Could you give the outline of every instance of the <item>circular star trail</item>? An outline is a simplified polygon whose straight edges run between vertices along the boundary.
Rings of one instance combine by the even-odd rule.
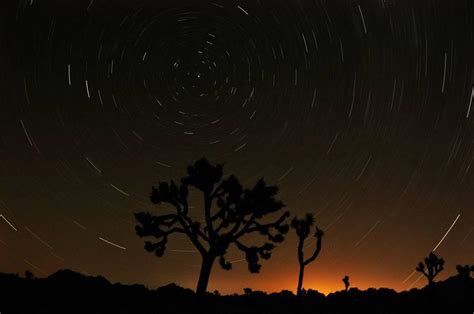
[[[319,262],[308,268],[307,285],[324,292],[341,289],[340,279],[348,273],[355,287],[388,286],[400,290],[423,284],[411,271],[433,249],[447,261],[445,276],[455,273],[455,265],[472,262],[473,242],[473,120],[474,75],[472,57],[474,50],[473,6],[469,1],[326,1],[134,1],[18,1],[0,5],[1,114],[0,119],[0,234],[1,270],[20,273],[27,269],[45,276],[63,267],[103,275],[115,281],[144,283],[154,288],[172,281],[192,288],[198,275],[199,257],[185,238],[173,238],[163,259],[147,255],[134,231],[133,212],[154,209],[148,198],[152,184],[182,177],[187,165],[204,156],[216,163],[225,163],[224,173],[236,175],[246,187],[263,177],[280,188],[280,197],[293,215],[314,212],[317,225],[327,233]],[[241,255],[232,251],[230,258],[236,265],[230,273],[215,268],[209,285],[223,292],[240,292],[244,285],[270,291],[293,289],[296,283],[296,239],[291,235],[264,265],[260,276],[248,275]],[[194,199],[194,211],[199,211],[199,199]]]

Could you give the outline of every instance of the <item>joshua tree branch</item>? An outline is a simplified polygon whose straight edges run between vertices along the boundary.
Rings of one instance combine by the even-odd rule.
[[[298,243],[298,249],[297,247],[298,253],[298,261],[300,265],[305,265],[304,262],[304,254],[303,250],[304,244],[305,239],[303,238],[299,238]]]
[[[215,221],[223,215],[224,211],[224,209],[220,209],[215,213],[217,214],[211,215],[211,221]]]
[[[322,244],[322,234],[321,236],[317,236],[317,241],[315,250],[312,256],[305,261],[304,260],[304,265],[306,265],[312,262],[316,259],[319,254],[321,250]]]
[[[185,230],[181,228],[177,227],[175,227],[166,232],[166,235],[169,235],[173,233],[179,233],[186,234]]]
[[[271,223],[263,224],[258,223],[260,222],[254,221],[253,222],[254,226],[250,228],[248,228],[247,232],[259,231],[263,230],[267,230],[271,228],[276,228],[280,226],[285,220],[289,215],[289,212],[285,212],[279,219]]]
[[[228,233],[226,233],[227,236],[231,236],[235,234],[239,229],[242,223],[242,219],[238,219],[237,221],[232,228]]]
[[[208,252],[205,248],[200,242],[198,238],[198,233],[196,233],[191,230],[191,226],[189,226],[183,218],[184,217],[178,217],[178,221],[179,221],[190,240],[202,255],[206,254]]]
[[[211,218],[211,213],[212,199],[209,194],[205,193],[204,194],[204,204],[205,214],[206,228],[210,242],[213,242],[215,239],[215,232],[213,226],[213,222]]]
[[[256,215],[252,214],[249,220],[245,220],[245,218],[243,218],[240,220],[244,223],[245,223],[241,229],[234,234],[234,238],[237,239],[241,238],[241,237],[247,233],[248,233],[248,229],[250,228],[252,224],[255,220],[255,216]]]
[[[198,223],[192,221],[187,215],[184,215],[180,217],[183,221],[188,227],[192,232],[196,233],[196,235],[200,237],[205,241],[209,241],[209,239],[204,232],[202,232],[200,228]]]

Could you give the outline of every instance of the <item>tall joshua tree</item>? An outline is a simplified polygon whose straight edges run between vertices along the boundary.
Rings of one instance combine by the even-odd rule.
[[[444,260],[432,252],[424,259],[424,263],[420,262],[416,268],[417,271],[422,273],[427,279],[428,281],[428,285],[430,285],[434,282],[434,278],[443,270],[444,270]]]
[[[295,230],[298,237],[298,245],[297,249],[298,251],[299,273],[297,291],[297,295],[302,295],[303,279],[305,266],[312,262],[316,259],[319,254],[321,250],[322,240],[324,234],[323,231],[316,227],[316,231],[314,235],[316,239],[316,244],[315,249],[313,253],[310,257],[305,260],[304,257],[304,243],[306,239],[309,235],[312,227],[314,223],[314,218],[312,214],[308,213],[303,219],[294,218],[291,223],[291,227]]]
[[[187,175],[182,178],[180,183],[170,182],[163,182],[152,188],[151,199],[152,204],[169,204],[173,208],[171,212],[162,212],[157,216],[143,212],[134,215],[138,223],[136,230],[139,237],[155,237],[157,242],[145,241],[145,249],[149,252],[153,252],[159,257],[163,256],[169,237],[173,234],[184,234],[201,254],[202,262],[196,292],[203,295],[206,291],[209,279],[214,262],[217,258],[221,267],[226,270],[231,269],[232,265],[225,257],[231,244],[244,253],[250,273],[258,273],[261,267],[258,258],[269,259],[276,243],[281,243],[290,227],[284,221],[289,217],[289,213],[285,212],[272,219],[269,218],[281,210],[285,206],[282,202],[275,199],[278,189],[274,186],[268,186],[263,179],[259,180],[253,188],[245,190],[234,175],[223,179],[223,165],[212,165],[204,158],[197,161],[187,169]],[[198,213],[194,212],[190,216],[190,208],[188,204],[188,196],[189,188],[195,189],[203,195],[203,205],[200,219],[196,218]],[[268,240],[258,245],[252,245],[246,244],[246,236],[261,234]]]

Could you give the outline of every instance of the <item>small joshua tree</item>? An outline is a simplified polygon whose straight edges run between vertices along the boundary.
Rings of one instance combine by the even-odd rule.
[[[26,270],[25,273],[25,277],[28,281],[29,280],[35,279],[35,277],[33,273],[29,270]]]
[[[345,276],[344,276],[342,280],[345,286],[345,291],[348,291],[350,284],[349,280],[349,276],[347,275]]]
[[[254,187],[245,190],[235,176],[223,177],[223,165],[213,165],[203,158],[188,167],[186,176],[182,178],[180,183],[170,182],[161,182],[157,187],[153,187],[150,199],[152,203],[160,205],[164,203],[172,206],[172,211],[155,216],[146,212],[136,213],[135,217],[139,224],[135,229],[139,237],[156,237],[156,242],[145,241],[145,249],[159,257],[163,256],[169,237],[173,234],[184,234],[190,241],[201,255],[202,261],[196,292],[201,295],[206,293],[212,267],[216,259],[224,270],[231,270],[232,264],[225,257],[231,244],[244,253],[250,273],[258,273],[261,266],[259,262],[260,258],[269,259],[276,243],[282,242],[290,227],[284,221],[289,217],[289,213],[285,212],[271,219],[272,214],[277,214],[284,207],[283,203],[275,198],[279,188],[272,186],[268,186],[263,179],[259,180]],[[197,212],[190,214],[190,207],[188,201],[189,188],[193,188],[202,194],[203,204],[200,218]],[[258,244],[245,244],[249,236],[260,235],[269,241]]]
[[[291,223],[291,227],[295,230],[298,237],[298,245],[297,249],[298,251],[299,273],[297,291],[297,295],[302,295],[303,279],[305,266],[312,262],[316,259],[319,254],[321,250],[322,239],[324,234],[323,231],[316,227],[316,231],[314,235],[316,239],[316,244],[315,249],[313,253],[308,259],[304,260],[304,243],[306,239],[309,235],[312,227],[314,223],[314,219],[313,215],[308,213],[303,219],[294,218]]]
[[[470,277],[472,271],[473,273],[474,271],[474,265],[457,265],[456,268],[459,276],[464,277]]]
[[[444,270],[444,260],[432,252],[424,259],[424,263],[420,262],[416,268],[417,271],[422,273],[427,279],[428,281],[428,285],[430,285],[434,282],[434,278],[443,270]]]

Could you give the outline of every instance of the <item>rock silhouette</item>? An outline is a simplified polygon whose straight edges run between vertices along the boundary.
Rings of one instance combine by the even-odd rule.
[[[82,313],[130,313],[137,314],[146,313],[175,314],[188,313],[204,314],[271,313],[275,314],[304,313],[332,314],[337,313],[384,313],[388,314],[413,313],[429,314],[436,313],[471,313],[474,306],[474,278],[458,276],[454,276],[421,289],[398,292],[386,288],[362,290],[352,288],[347,291],[339,291],[326,296],[310,288],[305,295],[297,297],[290,291],[284,290],[278,293],[266,293],[249,289],[245,295],[218,295],[210,293],[198,295],[191,290],[172,284],[156,289],[150,289],[141,285],[124,285],[117,283],[113,284],[103,277],[85,276],[70,270],[62,270],[45,278],[26,279],[13,274],[0,274],[0,291],[2,291],[0,306],[2,313],[46,313],[50,314],[61,313],[77,314]]]
[[[153,252],[159,257],[163,256],[169,238],[172,234],[179,233],[186,235],[201,255],[202,261],[196,292],[203,295],[206,291],[209,279],[214,262],[218,257],[220,266],[226,270],[230,270],[232,265],[225,257],[229,247],[233,245],[245,254],[250,273],[258,273],[261,267],[260,258],[269,259],[276,243],[281,243],[290,227],[284,221],[289,217],[289,213],[285,212],[269,222],[269,215],[277,213],[284,207],[283,203],[275,199],[278,189],[274,186],[268,186],[262,178],[250,189],[244,189],[238,180],[233,174],[223,179],[223,165],[211,165],[207,159],[203,158],[188,167],[186,176],[182,178],[180,183],[170,182],[161,182],[157,187],[153,187],[150,199],[153,204],[168,203],[174,207],[174,211],[155,216],[149,213],[136,213],[135,217],[139,224],[135,229],[139,237],[155,237],[157,242],[145,241],[145,249],[149,252]],[[193,220],[189,214],[188,196],[189,188],[197,189],[202,193],[204,202],[202,220]],[[268,240],[258,245],[247,245],[242,238],[248,234],[262,235]]]
[[[306,239],[309,235],[312,227],[314,223],[314,218],[312,214],[308,213],[302,220],[296,217],[291,221],[291,227],[295,230],[298,238],[297,255],[298,253],[299,272],[297,290],[297,295],[302,295],[302,291],[304,274],[304,270],[307,265],[315,260],[319,254],[321,250],[322,240],[324,234],[322,230],[317,227],[314,236],[316,240],[315,250],[311,256],[305,260],[304,257],[304,243]]]
[[[424,263],[420,262],[416,268],[417,271],[422,273],[427,279],[428,281],[428,285],[430,285],[434,282],[434,278],[443,270],[444,270],[444,260],[432,252],[424,259]]]

